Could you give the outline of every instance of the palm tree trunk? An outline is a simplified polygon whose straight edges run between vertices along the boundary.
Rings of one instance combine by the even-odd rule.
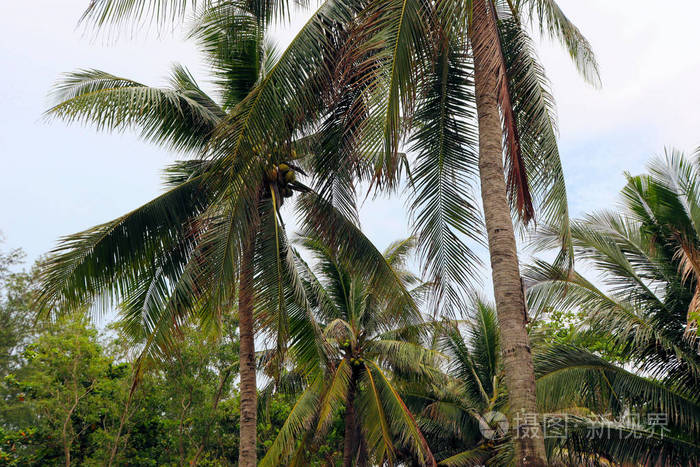
[[[348,391],[348,400],[345,412],[344,422],[345,424],[344,443],[343,460],[343,467],[351,467],[354,455],[355,443],[355,430],[356,432],[355,421],[354,399],[355,395],[355,371],[353,370]]]
[[[240,352],[239,358],[240,364],[240,430],[239,467],[255,467],[257,463],[256,452],[257,398],[253,308],[254,304],[253,273],[254,238],[252,234],[244,248],[241,263],[238,312],[239,318]]]
[[[492,65],[480,53],[475,53],[475,81],[479,136],[479,164],[482,198],[488,238],[493,283],[502,344],[502,352],[516,446],[515,453],[518,466],[546,466],[542,432],[535,418],[537,413],[533,363],[526,326],[526,314],[518,261],[516,243],[509,204],[507,199],[503,160],[502,139],[502,129],[498,104],[498,77]],[[473,27],[471,37],[473,50],[484,50],[498,38],[494,22],[493,27]],[[474,0],[474,16],[495,21],[486,0]],[[482,9],[481,14],[477,16],[477,9]]]

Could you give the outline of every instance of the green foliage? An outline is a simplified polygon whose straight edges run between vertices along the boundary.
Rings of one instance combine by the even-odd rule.
[[[535,358],[538,377],[538,398],[542,407],[551,411],[579,407],[599,413],[663,413],[668,419],[667,446],[657,439],[642,443],[588,443],[573,434],[566,448],[596,453],[627,461],[664,462],[689,466],[698,459],[700,449],[695,442],[699,432],[700,401],[698,394],[700,359],[697,352],[698,339],[692,313],[698,306],[698,275],[694,263],[700,245],[696,220],[700,201],[696,185],[698,177],[697,160],[689,160],[677,151],[668,151],[666,157],[653,159],[648,174],[628,177],[628,184],[622,191],[622,202],[618,210],[596,212],[572,223],[572,239],[577,258],[600,275],[595,283],[574,271],[564,271],[557,265],[538,261],[525,272],[530,284],[528,299],[534,312],[556,309],[565,316],[578,316],[576,329],[563,331],[564,338],[546,338],[551,344],[537,352]],[[556,233],[546,228],[540,232],[540,246],[548,244]],[[557,324],[545,323],[542,330]],[[617,429],[630,430],[623,423]]]
[[[77,463],[90,463],[95,456],[100,457],[108,445],[105,439],[118,421],[118,415],[128,373],[128,365],[116,363],[106,355],[97,340],[97,332],[87,325],[86,319],[78,314],[47,325],[37,338],[27,345],[23,352],[23,364],[11,375],[5,377],[2,388],[4,403],[2,408],[3,452],[18,464],[42,465],[56,463],[68,451]]]
[[[570,345],[585,348],[603,357],[608,361],[623,364],[630,360],[630,356],[627,352],[612,345],[607,335],[603,332],[597,332],[593,329],[581,330],[585,328],[586,312],[582,310],[548,308],[540,311],[530,326],[529,331],[532,345],[536,347],[547,347],[559,345]]]
[[[415,310],[415,303],[396,299],[408,285],[421,285],[415,276],[405,269],[406,258],[413,246],[411,239],[393,243],[384,254],[381,267],[375,266],[364,272],[351,268],[344,256],[335,252],[315,236],[300,238],[300,243],[314,255],[315,265],[312,269],[297,256],[309,302],[309,312],[294,322],[289,359],[290,368],[279,389],[297,400],[275,440],[261,461],[260,466],[273,466],[282,464],[305,465],[310,455],[326,456],[335,454],[323,446],[329,432],[339,434],[339,421],[344,419],[343,437],[352,447],[348,455],[358,462],[395,462],[400,456],[415,459],[421,466],[434,463],[432,454],[412,414],[402,399],[400,382],[429,380],[439,373],[437,366],[439,354],[422,346],[420,340],[428,327]],[[390,287],[398,278],[401,287],[394,291]],[[391,271],[393,278],[385,276],[384,267]]]
[[[123,322],[113,325],[101,336],[82,313],[66,315],[54,322],[39,321],[34,327],[35,314],[31,305],[36,286],[36,273],[9,272],[20,265],[21,255],[18,251],[11,254],[2,253],[3,281],[0,290],[5,298],[2,311],[8,310],[18,326],[8,327],[0,337],[0,345],[15,352],[4,371],[0,385],[0,465],[25,466],[64,465],[67,444],[73,465],[107,465],[112,455],[120,421],[124,417],[124,426],[112,464],[137,466],[180,465],[197,459],[197,465],[210,466],[236,465],[240,414],[236,380],[238,369],[238,345],[235,320],[227,319],[222,323],[220,338],[203,328],[189,326],[181,329],[176,353],[154,365],[144,367],[132,403],[126,407],[134,370],[128,359],[133,355],[133,349],[124,335]],[[258,450],[261,457],[267,452],[292,409],[295,400],[281,394],[274,394],[262,408],[258,420]],[[342,443],[342,420],[336,419],[316,455],[310,458],[311,465],[320,465],[326,460],[336,458]]]

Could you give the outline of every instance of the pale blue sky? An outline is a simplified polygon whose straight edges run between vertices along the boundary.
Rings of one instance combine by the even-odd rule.
[[[133,134],[98,134],[94,129],[42,121],[41,116],[48,104],[47,93],[60,74],[80,67],[101,69],[150,84],[162,84],[172,62],[184,63],[204,82],[207,74],[193,44],[184,43],[177,29],[174,33],[123,35],[117,40],[93,40],[75,25],[88,0],[35,0],[31,2],[0,1],[0,110],[0,229],[5,235],[6,247],[23,247],[32,259],[52,248],[59,237],[117,217],[155,196],[160,190],[160,169],[175,156],[138,140]],[[599,57],[604,86],[602,90],[591,89],[578,78],[565,53],[546,40],[539,46],[540,56],[552,80],[559,111],[560,143],[573,215],[611,205],[624,182],[622,171],[640,172],[651,155],[662,151],[665,144],[690,151],[700,144],[700,55],[696,49],[700,41],[700,32],[695,23],[700,14],[700,3],[695,0],[677,0],[662,9],[654,0],[559,0],[559,4],[590,40]],[[407,234],[407,221],[401,200],[367,202],[363,210],[363,228],[380,247]],[[279,31],[278,36],[284,43],[305,15],[300,13],[292,26]]]

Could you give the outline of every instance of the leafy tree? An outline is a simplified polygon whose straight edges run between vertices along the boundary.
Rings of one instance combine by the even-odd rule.
[[[17,271],[17,268],[23,264],[25,255],[21,249],[6,251],[0,251],[0,320],[3,324],[0,330],[0,378],[5,377],[17,368],[22,363],[22,351],[32,333],[34,321],[31,306],[32,295],[37,283],[37,268],[33,268],[28,272],[23,270]]]
[[[426,326],[414,307],[407,307],[377,283],[384,279],[371,274],[358,274],[350,271],[340,255],[336,255],[323,243],[312,237],[305,237],[302,244],[314,254],[315,265],[312,269],[302,263],[305,289],[313,308],[313,316],[293,324],[300,328],[291,347],[295,365],[288,378],[292,388],[303,386],[292,411],[261,462],[263,466],[284,464],[305,465],[309,455],[325,437],[338,414],[344,419],[343,466],[393,463],[403,449],[407,449],[421,465],[436,465],[430,449],[400,394],[394,379],[395,375],[414,380],[433,376],[436,372],[436,354],[423,347],[418,340]],[[411,239],[392,244],[385,253],[385,260],[391,270],[418,294],[425,292],[425,287],[411,274],[404,269],[406,257],[412,246]]]
[[[123,360],[134,354],[122,330],[117,325],[101,338],[82,314],[64,316],[54,323],[39,322],[39,327],[25,326],[16,333],[16,340],[23,343],[9,374],[4,376],[0,390],[0,465],[103,465],[113,462],[131,465],[183,465],[189,462],[199,465],[232,465],[236,459],[227,448],[237,449],[240,417],[238,392],[233,387],[237,370],[237,352],[236,323],[229,320],[222,323],[224,339],[189,326],[180,329],[178,352],[156,365],[146,366],[140,374],[141,381],[132,404],[127,406],[133,368]],[[275,399],[267,424],[260,425],[261,435],[258,451],[274,437],[290,408],[287,402]],[[18,296],[29,297],[35,288],[30,282],[18,281],[10,287]],[[35,322],[31,306],[13,309],[18,322]],[[117,429],[124,422],[124,436],[117,438]]]
[[[89,464],[91,459],[106,447],[104,432],[114,428],[124,389],[123,381],[128,374],[128,365],[118,365],[104,355],[97,339],[97,331],[87,326],[85,318],[78,314],[63,319],[51,325],[33,342],[29,344],[23,352],[25,363],[12,374],[5,377],[4,388],[6,405],[3,409],[3,415],[6,443],[11,445],[9,458],[20,464],[24,462],[36,465],[66,463]]]

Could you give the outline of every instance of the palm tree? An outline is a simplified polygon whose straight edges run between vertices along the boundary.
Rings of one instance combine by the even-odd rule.
[[[697,443],[693,441],[700,419],[700,404],[696,395],[678,388],[673,382],[655,380],[630,371],[600,357],[576,342],[545,344],[535,335],[535,367],[538,389],[538,408],[549,435],[546,439],[547,462],[571,465],[586,465],[593,460],[605,460],[611,463],[640,463],[644,465],[694,465],[700,454]],[[501,342],[494,307],[477,298],[471,308],[471,319],[464,323],[445,322],[440,331],[441,350],[449,357],[448,375],[437,385],[415,385],[406,397],[407,404],[419,415],[418,420],[424,434],[441,465],[455,466],[478,465],[509,465],[513,463],[514,445],[512,438],[502,425],[505,421],[501,414],[508,407],[508,396],[503,383],[504,374],[500,351]],[[667,414],[669,423],[664,427],[649,425],[649,418],[660,413]],[[557,431],[554,422],[565,422],[565,431]],[[645,413],[650,417],[633,417]]]
[[[526,313],[511,212],[526,225],[538,211],[541,220],[559,226],[560,263],[572,265],[566,195],[557,145],[552,100],[542,67],[538,64],[523,22],[532,19],[544,33],[561,40],[586,78],[597,81],[597,69],[589,44],[552,0],[501,1],[491,0],[425,2],[418,0],[387,0],[373,2],[362,12],[355,38],[366,50],[373,50],[357,69],[364,73],[374,63],[373,88],[378,90],[370,116],[365,139],[385,150],[379,166],[391,166],[403,135],[408,135],[409,145],[416,155],[411,177],[413,225],[429,278],[439,283],[444,306],[455,311],[463,304],[476,258],[464,239],[482,240],[471,188],[473,176],[478,170],[496,302],[503,340],[507,345],[502,349],[512,413],[536,413],[534,375],[526,327]],[[544,451],[541,437],[520,439],[517,444],[518,464],[543,465]],[[531,431],[536,427],[524,426],[513,429]]]
[[[695,465],[700,455],[697,439],[700,434],[700,401],[697,390],[700,380],[700,360],[694,328],[693,313],[697,308],[697,276],[691,266],[699,239],[694,221],[700,196],[695,187],[698,179],[698,161],[689,160],[677,151],[668,151],[666,157],[653,160],[647,175],[630,177],[623,191],[620,209],[594,213],[572,224],[572,235],[577,257],[600,273],[602,288],[578,273],[569,273],[558,266],[538,260],[526,273],[531,285],[528,298],[532,309],[582,309],[585,316],[582,326],[584,335],[593,333],[608,349],[610,354],[625,356],[624,369],[576,345],[558,345],[536,357],[538,386],[542,407],[550,411],[575,406],[587,407],[600,413],[618,414],[627,409],[643,414],[660,413],[668,420],[663,441],[653,438],[658,444],[621,445],[613,440],[586,440],[582,437],[568,440],[571,444],[619,461],[664,465]],[[543,230],[539,238],[539,246],[545,248],[552,243],[554,233]]]
[[[482,464],[489,460],[493,462],[501,458],[500,453],[507,439],[507,432],[502,431],[503,426],[498,414],[506,411],[508,399],[503,379],[503,368],[501,356],[501,342],[495,308],[479,297],[474,296],[469,311],[469,318],[466,322],[446,321],[438,328],[436,341],[440,349],[448,358],[447,372],[439,383],[431,386],[415,385],[408,400],[410,405],[420,416],[419,421],[433,450],[441,465],[469,465]],[[493,428],[488,437],[483,436],[484,430]]]
[[[306,39],[303,33],[280,57],[265,42],[265,26],[251,11],[230,1],[202,14],[192,34],[201,44],[215,71],[220,96],[217,100],[206,95],[185,68],[176,65],[167,88],[156,88],[96,70],[83,70],[69,74],[55,89],[57,104],[46,113],[49,118],[94,123],[99,129],[118,130],[135,127],[144,139],[180,152],[200,154],[199,158],[176,162],[167,169],[165,193],[141,207],[117,219],[65,238],[44,267],[41,301],[44,310],[66,309],[90,302],[102,310],[118,303],[121,318],[136,342],[145,341],[142,357],[166,352],[174,345],[178,327],[191,318],[216,327],[222,314],[237,308],[240,335],[241,435],[239,465],[255,466],[256,416],[255,329],[273,329],[281,352],[288,337],[287,309],[291,301],[304,302],[303,291],[291,256],[279,210],[284,200],[295,192],[310,229],[344,244],[354,265],[367,268],[400,291],[401,286],[388,268],[377,266],[381,254],[364,238],[353,222],[295,178],[295,172],[303,173],[294,162],[311,165],[320,152],[312,153],[309,147],[325,133],[295,141],[293,123],[300,117],[293,106],[266,108],[279,113],[263,124],[277,135],[287,132],[286,137],[266,138],[257,131],[265,116],[255,113],[257,103],[266,101],[259,93],[283,93],[274,79],[288,68],[289,55],[298,54]],[[224,158],[213,146],[214,136],[224,128],[244,129],[236,149],[227,151]],[[306,28],[319,30],[315,22]]]
[[[219,165],[234,173],[239,170],[234,162],[254,147],[254,140],[282,141],[291,122],[277,117],[288,106],[299,121],[317,122],[320,117],[331,116],[330,122],[351,122],[353,130],[340,134],[362,142],[363,150],[336,151],[335,164],[322,176],[326,190],[340,188],[342,208],[353,208],[346,201],[352,187],[350,175],[369,175],[360,168],[368,159],[373,165],[370,176],[373,186],[395,189],[402,165],[399,150],[402,135],[409,128],[417,158],[412,174],[414,226],[427,273],[439,286],[440,296],[452,311],[459,310],[477,258],[463,239],[482,240],[470,188],[472,174],[479,171],[499,320],[507,347],[502,350],[513,413],[535,413],[535,389],[529,343],[525,326],[526,317],[511,210],[526,224],[537,210],[543,221],[558,225],[562,249],[560,260],[571,265],[570,237],[565,189],[555,134],[552,101],[541,66],[536,61],[522,19],[532,18],[544,33],[561,40],[587,80],[597,81],[597,71],[590,46],[553,0],[488,0],[464,1],[382,0],[363,4],[329,1],[324,2],[297,36],[278,63],[240,106],[240,114],[219,142]],[[122,0],[96,0],[86,14],[100,25],[153,13],[159,20],[180,16],[189,3],[185,0],[162,2]],[[541,465],[544,453],[540,436],[518,442],[518,463]],[[286,15],[287,2],[272,2],[262,7],[266,18]],[[502,139],[505,143],[506,167],[504,176]],[[330,170],[345,175],[328,177]]]
[[[344,422],[343,466],[360,465],[382,465],[395,462],[400,450],[406,448],[421,465],[436,465],[432,454],[411,413],[406,406],[393,376],[400,375],[402,379],[423,380],[435,375],[437,354],[421,346],[418,339],[426,326],[416,308],[403,303],[396,303],[391,290],[379,285],[382,279],[372,274],[353,272],[343,259],[343,252],[334,252],[315,237],[304,237],[300,242],[314,257],[314,267],[310,268],[298,257],[307,296],[314,312],[307,319],[294,323],[298,331],[291,348],[292,366],[290,373],[305,386],[287,420],[260,465],[264,466],[289,465],[305,465],[316,441],[322,440],[334,417],[341,416]],[[384,254],[386,265],[417,295],[423,294],[425,287],[405,267],[406,256],[412,246],[412,239],[393,243]]]

